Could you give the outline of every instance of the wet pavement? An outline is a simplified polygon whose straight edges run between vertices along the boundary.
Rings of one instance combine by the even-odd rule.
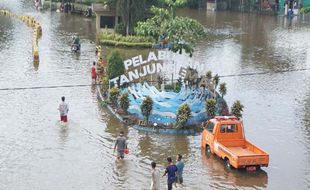
[[[203,11],[185,10],[178,13],[196,18],[217,37],[199,43],[193,58],[207,65],[213,72],[223,76],[233,74],[265,72],[268,74],[220,78],[227,83],[228,93],[225,98],[230,106],[237,98],[245,105],[244,120],[247,139],[266,150],[270,155],[270,166],[256,173],[248,173],[237,171],[226,171],[222,161],[214,156],[208,157],[200,150],[200,136],[170,136],[140,133],[134,129],[122,127],[108,111],[100,108],[94,86],[83,87],[0,91],[0,189],[147,189],[150,184],[150,163],[153,159],[159,163],[159,167],[163,172],[166,157],[175,155],[179,153],[184,155],[185,164],[184,179],[186,189],[310,189],[310,183],[310,103],[310,71],[278,72],[289,70],[310,69],[310,23],[308,18],[289,21],[280,17],[225,12],[209,13]],[[32,61],[31,44],[32,30],[18,20],[0,16],[0,89],[6,88],[79,84],[91,84],[90,67],[94,58],[95,42],[95,23],[91,20],[77,16],[35,11],[32,6],[32,2],[13,0],[1,0],[0,8],[7,8],[19,14],[33,15],[43,26],[43,36],[39,41],[40,65],[34,65]],[[124,130],[129,140],[130,153],[124,161],[116,162],[112,149],[114,140],[120,130]],[[68,126],[59,125],[57,107],[62,95],[66,96],[70,109]],[[70,52],[70,40],[75,33],[80,33],[82,44],[82,52],[78,55]],[[139,54],[140,50],[131,50],[122,53],[127,56]],[[166,188],[164,177],[160,184]]]

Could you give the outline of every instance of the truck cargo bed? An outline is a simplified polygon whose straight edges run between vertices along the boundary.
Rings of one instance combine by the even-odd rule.
[[[261,155],[259,154],[254,152],[246,148],[238,147],[227,147],[230,151],[236,155],[241,156],[252,156]]]

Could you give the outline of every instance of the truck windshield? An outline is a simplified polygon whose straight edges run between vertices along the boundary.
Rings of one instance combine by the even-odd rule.
[[[207,124],[206,130],[212,133],[214,128],[214,123],[210,122]]]
[[[236,124],[223,124],[222,126],[221,124],[220,132],[223,133],[232,133],[237,132],[237,128]]]

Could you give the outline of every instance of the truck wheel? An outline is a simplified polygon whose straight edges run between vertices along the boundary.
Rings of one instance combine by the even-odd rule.
[[[207,154],[211,154],[211,152],[212,154],[211,149],[209,145],[206,145],[206,152]]]
[[[227,158],[224,159],[225,165],[225,166],[227,169],[231,169],[231,165],[229,159]]]

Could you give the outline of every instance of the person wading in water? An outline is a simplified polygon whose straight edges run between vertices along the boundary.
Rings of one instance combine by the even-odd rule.
[[[177,176],[176,178],[177,172],[178,170],[176,165],[174,163],[173,165],[172,158],[170,157],[167,158],[168,165],[163,176],[163,177],[167,174],[168,174],[167,179],[168,190],[172,190],[172,184],[176,182]]]
[[[124,159],[124,152],[126,148],[127,150],[127,144],[125,136],[124,138],[124,133],[122,130],[119,135],[119,137],[117,137],[114,148],[114,153],[116,148],[117,148],[117,159]]]
[[[65,96],[61,97],[62,102],[60,103],[58,109],[60,113],[60,120],[66,123],[67,121],[67,116],[69,109],[68,105],[69,104],[65,103],[65,97],[63,97]]]

